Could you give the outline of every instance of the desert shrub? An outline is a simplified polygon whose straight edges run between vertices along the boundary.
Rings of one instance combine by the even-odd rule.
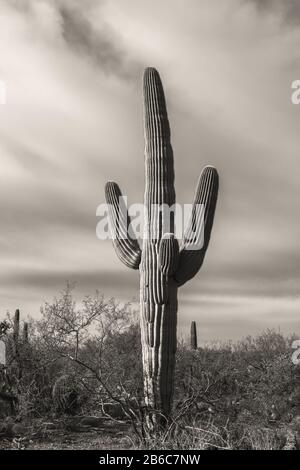
[[[58,378],[55,382],[53,387],[52,394],[54,405],[57,411],[69,414],[75,414],[79,407],[79,402],[80,390],[75,375],[70,375],[64,374]]]
[[[174,418],[181,408],[185,407],[186,415],[195,421],[194,427],[202,428],[204,423],[211,421],[215,427],[222,429],[226,428],[234,443],[234,448],[279,448],[283,436],[277,431],[286,429],[299,413],[300,390],[299,385],[299,366],[292,363],[291,357],[293,352],[291,345],[294,338],[286,338],[280,333],[268,330],[255,338],[249,337],[235,345],[227,345],[216,348],[200,348],[196,351],[192,351],[181,345],[177,353],[176,386],[175,393],[176,403]]]
[[[58,411],[62,413],[71,410],[69,406],[58,406],[57,398],[53,400],[53,389],[58,377],[69,376],[76,378],[76,386],[80,393],[77,398],[77,411],[92,412],[103,409],[103,403],[112,403],[116,399],[125,402],[141,393],[141,362],[139,329],[135,312],[131,309],[129,304],[120,305],[113,299],[106,299],[97,292],[94,297],[85,297],[81,304],[76,304],[73,299],[71,286],[67,286],[60,296],[51,303],[46,303],[41,309],[42,319],[38,321],[30,320],[29,341],[25,343],[20,337],[18,345],[18,358],[15,357],[11,334],[12,319],[9,315],[3,323],[1,330],[7,344],[9,363],[6,368],[6,376],[10,382],[9,393],[17,397],[17,412],[19,418],[44,416]]]
[[[106,413],[117,419],[126,417],[133,421],[139,440],[150,448],[183,449],[231,448],[240,449],[275,449],[284,447],[286,431],[299,432],[294,430],[300,415],[300,366],[292,363],[292,342],[295,337],[284,337],[280,332],[269,330],[256,337],[248,337],[236,343],[214,344],[193,350],[182,344],[178,344],[175,378],[174,412],[167,428],[146,441],[142,439],[139,431],[144,423],[144,415],[140,331],[137,315],[128,304],[122,305],[97,293],[92,297],[86,297],[79,304],[74,301],[72,289],[68,285],[60,296],[41,308],[42,318],[38,321],[30,321],[30,342],[19,341],[18,363],[5,371],[10,390],[4,389],[18,396],[18,418],[47,416],[54,413]],[[2,325],[2,334],[9,343],[11,332],[9,317]]]
[[[139,330],[135,312],[131,309],[129,304],[123,305],[118,304],[114,299],[106,299],[98,293],[93,297],[85,297],[80,304],[76,304],[73,298],[71,286],[67,286],[59,298],[54,299],[53,303],[44,305],[41,310],[42,320],[38,322],[38,332],[44,349],[48,352],[48,356],[53,358],[56,369],[60,365],[59,375],[70,374],[76,377],[77,382],[85,392],[84,406],[86,411],[88,408],[101,410],[105,402],[120,402],[124,403],[141,391],[141,362]]]

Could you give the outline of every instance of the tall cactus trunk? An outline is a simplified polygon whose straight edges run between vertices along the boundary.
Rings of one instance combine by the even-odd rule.
[[[197,322],[193,321],[191,323],[191,348],[192,350],[196,350],[198,346],[197,343],[197,330],[196,323]]]
[[[170,280],[162,278],[161,287],[168,295],[156,300],[154,299],[156,287],[147,285],[148,279],[147,275],[141,275],[141,326],[145,399],[146,403],[151,409],[159,411],[162,415],[166,417],[170,414],[173,392],[175,362],[176,342],[177,314],[177,286]],[[153,277],[151,282],[153,282],[157,274],[150,269],[149,274]],[[149,258],[153,261],[157,260],[155,254]],[[146,247],[145,252],[150,251],[152,247]],[[155,422],[155,415],[150,418]]]
[[[218,174],[214,167],[205,167],[200,177],[195,195],[191,217],[183,238],[180,250],[178,242],[174,234],[174,215],[171,210],[175,202],[173,155],[170,139],[170,131],[163,88],[158,72],[152,68],[147,68],[144,74],[143,87],[144,107],[145,160],[144,228],[142,250],[133,234],[130,218],[127,210],[122,203],[122,194],[118,185],[113,182],[106,183],[105,192],[114,247],[119,258],[128,267],[140,270],[140,313],[145,401],[149,408],[148,423],[152,427],[161,420],[156,419],[157,414],[168,417],[171,411],[174,382],[177,318],[177,289],[196,275],[202,265],[210,238],[218,191]],[[199,205],[201,208],[203,217],[199,217]]]
[[[146,145],[145,150],[145,184],[144,205],[145,211],[144,232],[140,273],[141,328],[143,357],[144,384],[146,403],[166,416],[170,414],[170,408],[173,391],[173,382],[175,362],[177,311],[177,286],[174,280],[161,270],[159,250],[164,233],[169,232],[174,233],[174,220],[169,220],[168,211],[175,203],[173,155],[170,139],[170,131],[162,85],[159,76],[155,70],[150,69],[148,73],[144,75],[144,121]]]

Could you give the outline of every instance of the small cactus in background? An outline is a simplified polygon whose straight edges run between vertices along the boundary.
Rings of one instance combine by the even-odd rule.
[[[164,212],[157,207],[173,207],[175,200],[173,153],[170,138],[170,131],[163,88],[158,72],[153,68],[146,68],[143,80],[145,152],[145,185],[144,202],[145,214],[142,250],[131,231],[129,213],[122,208],[121,190],[115,182],[107,182],[105,189],[114,247],[119,258],[127,267],[140,270],[140,313],[145,401],[150,410],[156,410],[167,418],[171,412],[174,384],[177,318],[177,289],[194,277],[202,265],[209,242],[213,222],[218,190],[218,175],[216,169],[210,166],[204,168],[199,180],[195,196],[191,217],[180,248],[174,233],[174,220],[167,218]],[[156,423],[155,414],[150,411],[147,419],[151,426]],[[204,210],[203,217],[199,218],[199,204]],[[204,243],[199,247],[199,240],[204,234]]]
[[[191,348],[192,350],[196,350],[198,346],[197,345],[197,330],[196,323],[197,322],[193,321],[191,323]]]
[[[26,322],[24,322],[23,331],[23,342],[24,344],[28,344],[29,340],[28,335],[28,323]]]
[[[14,315],[13,323],[13,327],[12,336],[9,342],[9,346],[8,353],[9,359],[8,361],[10,374],[19,380],[21,378],[22,372],[20,361],[20,312],[17,308]]]
[[[23,329],[20,335],[20,310],[18,309],[14,313],[12,334],[8,335],[7,342],[7,360],[8,368],[10,375],[18,379],[21,379],[23,371],[23,368],[27,359],[27,355],[28,351],[23,348],[28,344],[29,338],[28,323],[24,321]]]
[[[12,334],[7,333],[10,328],[10,324],[6,321],[0,323],[0,363],[5,366],[4,374],[0,380],[0,399],[6,401],[10,404],[9,409],[9,414],[14,414],[18,411],[19,396],[18,398],[20,381],[23,379],[23,374],[26,369],[26,367],[29,355],[28,342],[28,323],[24,322],[22,333],[22,338],[20,338],[20,312],[18,308],[15,312],[12,323]]]
[[[13,345],[15,358],[18,358],[19,354],[19,342],[20,322],[20,312],[18,308],[15,312],[13,326]]]

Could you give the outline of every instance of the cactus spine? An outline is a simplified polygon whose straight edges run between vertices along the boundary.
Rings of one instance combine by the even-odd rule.
[[[197,322],[193,321],[191,323],[191,348],[192,350],[196,350],[198,346],[197,345],[197,330],[196,323]]]
[[[191,217],[180,248],[177,240],[174,235],[174,220],[170,219],[164,210],[157,210],[158,207],[171,207],[175,202],[173,153],[170,140],[170,131],[163,88],[158,72],[153,68],[146,68],[143,79],[145,151],[145,189],[144,198],[145,216],[142,249],[130,231],[130,217],[126,211],[124,217],[120,217],[121,191],[115,182],[107,182],[105,190],[109,212],[110,226],[115,238],[113,242],[118,256],[125,265],[140,271],[140,312],[145,401],[150,408],[158,411],[166,417],[170,414],[173,394],[176,344],[177,310],[177,289],[194,276],[201,267],[209,241],[216,204],[218,188],[218,174],[214,167],[205,167],[200,177],[195,196]],[[204,215],[200,222],[197,211],[200,203],[204,209]],[[200,249],[194,246],[204,232],[204,242]],[[150,421],[154,424],[156,415],[149,413]]]

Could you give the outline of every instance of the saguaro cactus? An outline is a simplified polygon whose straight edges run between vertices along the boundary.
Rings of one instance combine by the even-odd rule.
[[[13,344],[15,360],[18,360],[19,356],[19,344],[20,324],[20,313],[19,309],[16,309],[14,317],[13,328]]]
[[[169,415],[172,403],[176,345],[177,309],[177,289],[194,276],[202,265],[210,237],[218,191],[218,175],[216,169],[210,166],[204,168],[200,177],[195,196],[191,217],[180,247],[174,233],[174,220],[170,220],[168,212],[158,207],[171,208],[175,201],[173,154],[170,139],[170,131],[163,88],[158,72],[153,68],[147,68],[144,73],[143,81],[145,152],[145,191],[144,196],[145,216],[142,249],[130,230],[130,218],[127,211],[124,216],[119,216],[122,203],[121,192],[116,182],[107,182],[105,190],[109,212],[110,226],[114,236],[113,242],[117,254],[123,263],[129,267],[140,271],[140,313],[145,399],[147,405],[165,416]],[[200,247],[196,244],[203,232],[205,241]],[[198,205],[205,209],[203,217],[199,218]],[[155,422],[155,413],[150,414]]]
[[[196,323],[197,322],[193,321],[191,323],[191,349],[196,350],[197,348],[197,330]]]
[[[26,322],[24,322],[23,331],[23,344],[28,344],[29,335],[28,334],[28,323]]]

